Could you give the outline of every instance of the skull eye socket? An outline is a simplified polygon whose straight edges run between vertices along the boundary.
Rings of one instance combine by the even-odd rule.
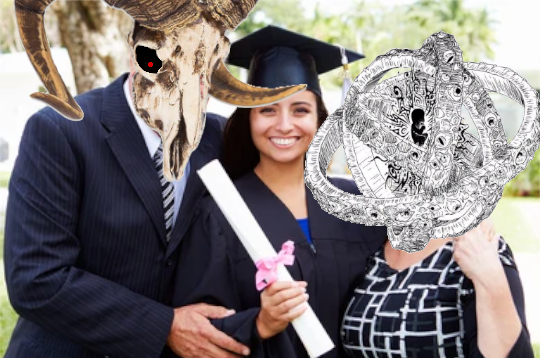
[[[138,46],[136,49],[136,57],[138,65],[145,71],[151,73],[157,73],[162,66],[162,62],[157,55],[156,50],[143,46]]]

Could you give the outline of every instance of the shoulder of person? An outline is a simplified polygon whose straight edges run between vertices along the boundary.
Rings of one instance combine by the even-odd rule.
[[[501,261],[503,265],[517,269],[517,266],[514,257],[513,253],[508,244],[502,236],[500,236],[498,246],[498,250],[499,258]]]
[[[72,120],[68,119],[50,107],[46,106],[35,113],[29,118],[27,124],[31,125],[36,121],[44,122],[44,125],[52,124],[61,129],[63,133],[68,133],[72,131],[87,131],[88,128],[93,126],[100,125],[102,101],[103,92],[104,88],[97,88],[74,97],[75,100],[81,108],[84,113],[84,116],[82,120]]]
[[[226,120],[222,116],[212,113],[207,113],[206,118],[203,135],[200,142],[204,144],[214,148],[217,154],[221,151],[221,147],[223,138],[222,129],[222,120]]]
[[[218,129],[222,133],[226,125],[228,118],[225,117],[218,114],[212,113],[207,113],[207,121],[210,121],[213,128]]]
[[[346,192],[350,194],[358,195],[362,195],[357,186],[355,182],[352,178],[348,177],[333,176],[329,176],[328,179],[330,183],[337,187],[337,188]]]
[[[502,236],[499,238],[498,249],[498,254],[499,258],[507,273],[516,270],[517,273],[517,266],[512,252],[508,244]],[[465,296],[468,295],[472,295],[474,292],[474,286],[471,280],[465,276],[464,276],[462,284],[460,290],[460,294]]]
[[[199,202],[196,211],[196,216],[205,221],[206,222],[209,220],[213,222],[218,222],[222,227],[227,225],[228,223],[226,219],[221,210],[212,196],[207,192]]]
[[[232,228],[228,222],[220,208],[210,193],[206,192],[205,196],[200,200],[196,210],[196,216],[202,216],[203,220],[208,220],[217,221],[223,229],[232,230]],[[234,180],[233,183],[242,197],[245,193],[243,189],[244,187],[244,183],[248,176],[245,175],[241,177]]]

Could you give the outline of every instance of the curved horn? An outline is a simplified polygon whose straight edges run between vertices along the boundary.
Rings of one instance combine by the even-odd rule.
[[[225,29],[233,30],[245,19],[256,4],[258,0],[145,0],[105,0],[109,5],[123,10],[142,26],[154,30],[159,30],[167,32],[173,29],[195,23],[202,16],[208,19],[212,19]]]
[[[300,85],[272,88],[265,88],[253,86],[242,82],[232,75],[226,67],[222,60],[220,65],[213,73],[209,92],[213,97],[230,104],[239,107],[255,107],[275,103],[280,101],[306,89],[307,85]]]
[[[72,120],[79,120],[83,118],[84,113],[69,92],[59,73],[57,68],[53,61],[45,32],[43,17],[45,10],[54,0],[15,0],[16,15],[20,34],[23,44],[32,64],[49,93],[47,94],[38,92],[31,95],[31,97],[42,101],[46,103],[64,116]]]
[[[247,17],[256,4],[258,0],[209,0],[208,5],[209,9],[208,13],[217,21],[221,23],[226,28],[233,30]]]

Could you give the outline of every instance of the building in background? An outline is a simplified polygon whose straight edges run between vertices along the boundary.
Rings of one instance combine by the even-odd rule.
[[[0,138],[0,163],[7,161],[9,152],[9,149],[8,142],[2,138]]]

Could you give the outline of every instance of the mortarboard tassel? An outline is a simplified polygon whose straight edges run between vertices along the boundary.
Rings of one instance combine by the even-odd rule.
[[[351,74],[349,68],[349,64],[345,48],[339,45],[341,54],[341,60],[343,67],[343,72],[342,76],[343,78],[342,93],[342,97],[341,104],[342,106],[344,102],[349,89],[352,85],[352,79]]]

